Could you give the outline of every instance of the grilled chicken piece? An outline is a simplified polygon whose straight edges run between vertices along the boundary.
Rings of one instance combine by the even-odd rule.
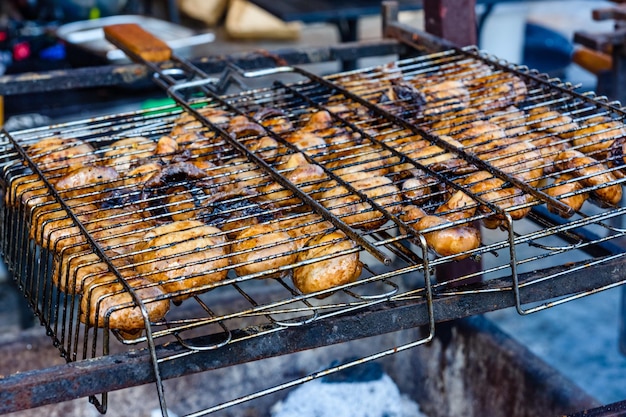
[[[230,260],[238,276],[244,276],[252,274],[262,273],[293,264],[296,260],[298,246],[288,233],[282,230],[278,230],[275,225],[267,224],[257,224],[249,227],[238,233],[230,248],[231,256]],[[279,277],[284,275],[288,271],[277,271],[259,276],[259,278]]]
[[[105,165],[110,166],[120,173],[124,173],[134,167],[143,163],[145,159],[154,155],[157,145],[151,140],[145,137],[131,137],[115,141],[104,154],[104,161]]]
[[[564,204],[572,208],[573,210],[572,215],[581,208],[589,196],[587,192],[581,192],[584,188],[575,178],[573,175],[567,174],[563,174],[554,180],[554,185],[546,189],[545,192],[549,195],[559,200]],[[566,215],[557,209],[549,202],[547,206],[549,211],[557,214]],[[569,196],[561,197],[566,194],[573,194]]]
[[[611,205],[616,205],[621,201],[622,195],[622,189],[620,184],[606,185],[617,180],[617,179],[607,166],[591,157],[587,156],[581,152],[576,150],[571,149],[562,152],[556,157],[555,164],[558,170],[568,173],[578,178],[580,183],[586,187],[600,187],[590,191],[600,200]]]
[[[445,228],[438,230],[424,233],[424,237],[428,246],[440,256],[452,256],[456,255],[455,260],[465,259],[469,256],[468,251],[475,249],[480,246],[480,231],[476,227],[463,225],[454,227],[450,221],[435,215],[429,215],[419,208],[414,206],[408,206],[403,208],[400,218],[418,232],[422,233],[426,230],[436,227],[444,226]]]
[[[341,218],[341,220],[355,228],[371,230],[383,225],[388,220],[383,213],[371,207],[369,203],[361,201],[359,196],[352,193],[342,186],[336,186],[322,192],[319,198],[323,205],[333,213]],[[357,190],[363,193],[388,212],[393,214],[399,211],[401,200],[400,191],[389,178],[381,176],[372,176],[368,173],[359,172],[344,177],[344,180]]]
[[[626,136],[626,127],[623,122],[603,116],[598,116],[587,120],[578,130],[567,132],[564,136],[571,139],[573,145],[582,152],[588,154],[596,159],[602,159],[606,157],[614,142],[619,139]]]
[[[130,293],[115,275],[109,271],[94,276],[86,280],[80,307],[80,321],[90,326],[119,330],[129,337],[137,336],[137,332],[145,328],[145,321],[140,308]],[[145,307],[150,322],[157,322],[163,319],[169,310],[170,304],[162,287],[142,277],[134,277],[129,272],[130,277],[125,279]]]
[[[48,177],[50,181],[54,183],[59,177],[67,174],[75,169],[96,163],[97,157],[92,146],[88,143],[78,139],[53,137],[49,137],[41,140],[27,147],[27,152],[42,171],[49,173]]]
[[[314,237],[307,242],[303,251],[298,254],[297,262],[311,261],[321,257],[332,256],[331,258],[321,260],[293,268],[293,283],[300,292],[307,294],[330,289],[356,281],[362,272],[362,266],[356,244],[349,239],[340,230]]]
[[[528,121],[533,128],[546,130],[550,133],[565,137],[569,136],[569,132],[574,132],[579,129],[579,125],[571,117],[545,107],[537,107],[528,111],[529,114]]]
[[[134,257],[136,271],[151,281],[160,284],[167,293],[175,295],[174,301],[178,302],[209,289],[210,284],[218,282],[226,278],[228,271],[228,264],[226,239],[219,228],[206,225],[199,221],[190,220],[186,221],[178,221],[162,225],[150,230],[143,235],[142,243],[138,244]]]

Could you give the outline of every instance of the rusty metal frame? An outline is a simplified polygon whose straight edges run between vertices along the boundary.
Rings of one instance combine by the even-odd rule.
[[[388,305],[382,305],[359,314],[334,317],[296,328],[289,328],[276,331],[266,327],[267,335],[246,339],[247,334],[259,329],[243,329],[236,331],[232,337],[243,340],[229,344],[229,354],[225,356],[221,350],[208,350],[188,355],[188,350],[182,346],[171,344],[157,348],[157,356],[176,357],[160,364],[161,375],[164,380],[235,365],[306,349],[316,348],[358,339],[428,325],[427,301],[422,299],[402,301]],[[154,374],[148,349],[135,351],[56,366],[45,369],[24,372],[0,379],[0,413],[7,413],[80,398],[106,391],[112,391],[155,382]],[[465,287],[463,293],[433,299],[433,309],[438,323],[485,313],[492,310],[515,306],[514,293],[505,290],[510,287],[510,280],[502,279]],[[530,302],[548,299],[610,283],[618,283],[622,276],[626,275],[626,263],[621,255],[594,267],[594,274],[589,274],[583,262],[580,269],[567,277],[556,278],[523,289],[524,299]],[[521,275],[520,282],[531,281],[544,275],[572,269],[572,264]],[[199,344],[211,344],[211,335],[194,340]]]

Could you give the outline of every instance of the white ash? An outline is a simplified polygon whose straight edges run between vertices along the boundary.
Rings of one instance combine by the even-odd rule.
[[[365,381],[347,382],[330,382],[318,379],[306,383],[291,391],[285,400],[277,403],[271,408],[271,417],[426,417],[419,409],[419,405],[405,395],[401,394],[395,382],[386,374],[382,374],[378,379]]]

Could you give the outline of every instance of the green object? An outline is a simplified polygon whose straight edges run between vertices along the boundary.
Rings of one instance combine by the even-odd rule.
[[[161,98],[157,99],[148,99],[144,101],[141,105],[141,110],[145,110],[147,115],[154,115],[162,113],[168,113],[172,111],[172,106],[176,105],[176,103],[173,99],[169,98]]]
[[[89,18],[90,20],[95,19],[97,19],[101,17],[101,13],[99,8],[95,7],[94,7],[90,9],[89,14]]]

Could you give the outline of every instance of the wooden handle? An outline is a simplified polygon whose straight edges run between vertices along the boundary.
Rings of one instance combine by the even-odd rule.
[[[610,55],[584,47],[577,47],[572,56],[572,61],[593,74],[597,75],[603,72],[610,71],[612,68],[612,58]]]
[[[104,29],[105,38],[126,53],[137,56],[145,61],[156,62],[168,61],[171,57],[171,49],[166,43],[145,30],[138,25],[132,24],[120,24],[105,26]]]

